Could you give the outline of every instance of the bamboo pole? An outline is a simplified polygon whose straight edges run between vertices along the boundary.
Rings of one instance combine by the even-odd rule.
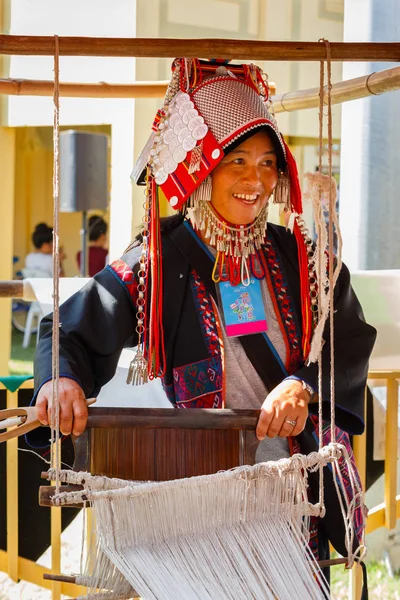
[[[336,104],[372,95],[378,95],[383,93],[400,89],[400,67],[394,67],[394,68],[372,73],[368,75],[337,83],[332,86],[331,95],[332,104]],[[286,93],[272,98],[275,113],[319,107],[319,87],[299,91]],[[325,92],[324,102],[327,103],[327,95]]]
[[[85,83],[60,83],[60,95],[66,97],[90,97],[113,98],[143,98],[164,97],[169,81],[156,81],[154,82],[137,82],[130,84],[110,84],[103,82],[89,84]],[[53,81],[41,80],[11,79],[0,79],[0,94],[13,95],[46,96],[52,96],[54,91],[54,85]]]
[[[136,98],[163,98],[165,93],[168,82],[164,81],[156,82],[137,82],[130,84],[110,84],[102,82],[95,84],[70,83],[60,83],[60,95],[66,97]],[[332,88],[332,103],[336,104],[372,95],[378,95],[383,93],[400,89],[400,66],[334,84]],[[319,107],[319,88],[312,88],[273,96],[276,90],[275,84],[270,84],[274,113],[289,112],[311,108]],[[54,85],[52,81],[40,80],[10,79],[0,79],[0,94],[42,96],[52,96]]]
[[[227,57],[231,59],[282,61],[318,61],[326,59],[326,46],[319,42],[272,42],[231,39],[182,39],[142,38],[59,37],[59,51],[61,56],[99,56],[173,58],[178,56],[212,58],[217,57]],[[380,42],[331,42],[331,61],[400,61],[400,43]],[[53,36],[0,35],[0,54],[13,55],[53,55],[55,45]]]

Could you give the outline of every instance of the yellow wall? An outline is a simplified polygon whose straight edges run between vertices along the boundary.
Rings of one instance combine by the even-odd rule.
[[[20,261],[16,265],[17,270],[23,267],[25,255],[34,249],[31,239],[31,235],[36,225],[40,222],[45,222],[52,226],[53,218],[53,151],[52,130],[48,127],[21,127],[16,129],[15,205],[14,234],[14,255],[19,257]],[[82,219],[81,213],[60,213],[60,244],[65,250],[67,257],[64,263],[65,275],[74,276],[79,274],[76,262],[76,254],[80,247],[80,231]],[[110,130],[108,126],[86,127],[72,127],[76,129],[109,134]],[[108,211],[104,214],[100,211],[93,211],[97,214],[102,214],[108,222]]]

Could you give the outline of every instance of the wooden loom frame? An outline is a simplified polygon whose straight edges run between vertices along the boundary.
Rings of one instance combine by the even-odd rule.
[[[59,48],[60,56],[111,56],[172,58],[178,56],[211,58],[217,56],[228,56],[233,59],[251,60],[308,61],[326,61],[326,47],[318,42],[267,42],[240,40],[204,40],[152,39],[138,38],[132,39],[59,37]],[[400,43],[343,43],[330,43],[331,61],[400,61]],[[54,37],[0,35],[0,54],[13,55],[54,55]],[[289,93],[280,98],[282,110],[295,110],[293,106],[289,109]],[[59,598],[60,584],[56,584],[52,598]],[[357,584],[353,589],[353,599],[356,597]],[[366,84],[368,89],[368,78]]]

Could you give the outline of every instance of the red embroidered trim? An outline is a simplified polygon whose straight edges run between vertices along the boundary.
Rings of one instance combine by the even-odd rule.
[[[270,276],[274,294],[276,298],[282,320],[280,323],[283,336],[288,342],[290,347],[286,362],[286,367],[289,374],[292,374],[302,364],[303,360],[300,335],[298,329],[295,319],[295,313],[291,298],[288,293],[288,289],[282,266],[274,245],[268,235],[267,229],[267,238],[265,242],[265,255],[268,265],[268,271]]]
[[[131,268],[123,260],[119,259],[111,263],[109,266],[124,284],[126,287],[133,302],[136,303],[137,297],[137,281],[135,276]]]
[[[191,284],[196,310],[206,342],[208,352],[210,356],[221,356],[220,340],[216,323],[216,315],[214,311],[210,296],[206,288],[195,271],[192,269],[191,276]]]

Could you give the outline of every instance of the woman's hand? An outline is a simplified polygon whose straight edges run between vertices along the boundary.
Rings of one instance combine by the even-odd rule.
[[[257,437],[260,441],[266,437],[273,438],[277,436],[282,437],[297,435],[304,429],[308,413],[308,405],[310,398],[309,392],[303,388],[302,382],[290,379],[282,382],[269,393],[261,408],[261,412],[257,426],[256,433]]]
[[[85,430],[88,414],[87,403],[85,395],[79,384],[75,381],[69,378],[61,377],[59,381],[60,430],[63,435],[68,435],[72,432],[74,436],[78,436]],[[43,426],[51,424],[52,402],[52,381],[47,381],[41,388],[38,394],[36,402],[36,409],[37,417]]]

